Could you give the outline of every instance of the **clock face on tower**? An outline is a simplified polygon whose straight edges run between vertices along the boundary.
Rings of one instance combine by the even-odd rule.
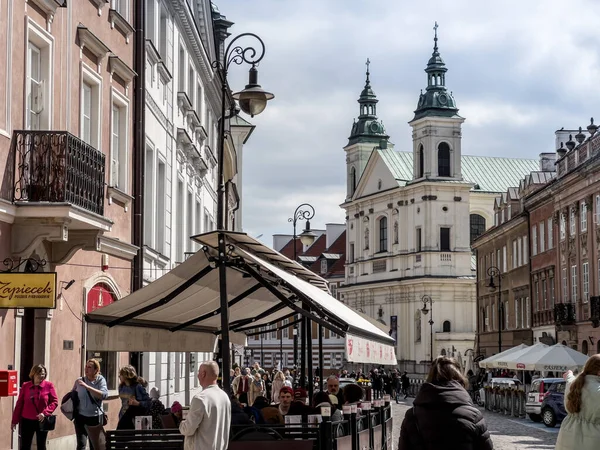
[[[370,128],[373,133],[378,133],[380,131],[380,127],[378,123],[376,122],[374,122],[370,124]]]
[[[446,94],[440,94],[438,98],[439,103],[446,106],[448,99]]]

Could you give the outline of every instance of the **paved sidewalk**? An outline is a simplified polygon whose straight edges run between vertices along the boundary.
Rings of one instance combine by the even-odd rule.
[[[542,424],[532,422],[528,419],[518,419],[490,412],[480,408],[486,420],[494,445],[494,450],[550,450],[554,449],[559,430],[558,426],[552,429],[546,427]],[[406,412],[412,405],[412,398],[405,400],[401,400],[400,404],[393,403],[394,433],[394,448],[397,448],[398,438],[402,421]]]

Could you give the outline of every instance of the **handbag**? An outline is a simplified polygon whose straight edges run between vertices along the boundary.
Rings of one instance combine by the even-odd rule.
[[[45,432],[54,430],[56,426],[56,417],[55,415],[51,415],[49,416],[44,416],[44,419],[40,422],[39,423],[39,431]],[[31,397],[32,402],[37,413],[40,414],[40,412],[38,406],[33,397]]]
[[[68,420],[72,421],[76,413],[78,400],[78,396],[76,391],[70,391],[62,398],[60,408],[61,412],[66,416]]]
[[[106,426],[108,422],[108,418],[107,415],[102,409],[99,403],[90,393],[89,390],[86,390],[87,393],[91,400],[102,412],[102,426]]]

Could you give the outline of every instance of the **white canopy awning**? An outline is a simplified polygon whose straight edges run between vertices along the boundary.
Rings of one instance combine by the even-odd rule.
[[[194,237],[203,246],[201,250],[154,282],[118,301],[86,316],[88,324],[87,345],[89,350],[106,351],[214,351],[220,330],[220,295],[218,270],[214,269],[218,232],[212,232]],[[376,343],[395,361],[394,342],[391,337],[353,310],[329,295],[326,281],[309,270],[243,233],[221,232],[227,239],[229,259],[227,270],[227,293],[229,309],[230,341],[245,346],[246,335],[261,327],[272,330],[284,319],[293,320],[295,314],[301,314],[343,336],[352,336]],[[348,361],[369,363],[373,358],[359,360],[354,354]]]
[[[564,345],[560,344],[554,344],[556,345],[543,347],[536,351],[520,357],[507,363],[510,369],[543,371],[564,372],[571,370],[582,369],[588,359],[588,356]]]
[[[519,345],[511,348],[495,355],[493,355],[479,362],[479,368],[495,368],[498,367],[493,364],[497,361],[507,357],[514,353],[529,347],[529,346],[523,343]]]

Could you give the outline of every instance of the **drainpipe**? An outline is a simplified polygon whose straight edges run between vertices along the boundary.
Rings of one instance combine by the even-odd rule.
[[[133,212],[132,243],[140,248],[133,261],[132,292],[141,288],[143,284],[143,261],[144,225],[143,221],[144,211],[144,193],[145,175],[144,171],[145,165],[145,37],[144,25],[146,12],[145,0],[135,0],[135,18],[134,71],[138,74],[134,81],[134,114],[133,127],[134,131],[133,140],[134,145],[133,160]]]
[[[527,253],[528,257],[529,283],[528,282],[529,287],[530,311],[529,310],[530,324],[530,330],[533,330],[533,315],[534,302],[532,296],[532,287],[531,283],[532,279],[532,260],[531,245],[532,241],[530,221],[530,212],[526,210],[523,202],[523,208],[527,221],[527,226],[528,246]],[[533,339],[533,331],[532,332],[532,342],[530,343],[534,344]],[[555,333],[555,342],[556,340],[556,331]],[[556,280],[556,273],[554,278]]]
[[[479,326],[480,312],[480,299],[479,292],[480,294],[479,277],[479,259],[478,254],[479,256],[478,250],[475,250],[476,262],[476,268],[477,266],[476,275],[476,318],[475,316],[476,322],[476,328],[477,352],[474,356],[476,357],[481,354],[481,350],[480,341],[481,333],[482,331]],[[484,278],[485,281],[485,274],[483,274]],[[485,323],[483,328],[485,330]]]

